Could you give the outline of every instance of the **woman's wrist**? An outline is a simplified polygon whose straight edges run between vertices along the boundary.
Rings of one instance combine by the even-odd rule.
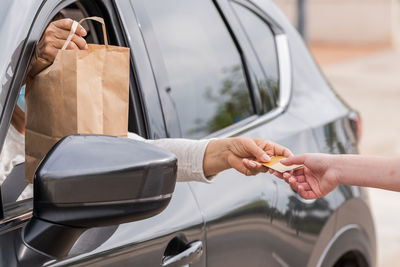
[[[203,163],[203,171],[205,176],[207,177],[215,175],[220,172],[229,168],[228,158],[229,152],[229,142],[225,139],[216,139],[210,141],[207,146],[204,156]]]
[[[345,177],[343,174],[343,168],[345,163],[346,165],[346,155],[342,155],[341,154],[337,155],[329,155],[328,165],[329,167],[328,168],[332,170],[332,174],[339,186],[341,184],[346,184]]]

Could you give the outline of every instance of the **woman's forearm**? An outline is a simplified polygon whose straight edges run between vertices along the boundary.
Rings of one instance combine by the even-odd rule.
[[[174,139],[170,138],[172,139],[144,140],[144,141],[169,151],[176,155],[178,162],[178,166],[177,181],[195,181],[208,183],[211,182],[213,174],[206,173],[207,169],[203,169],[204,162],[206,157],[206,150],[210,141],[211,140],[200,140],[178,139]]]
[[[396,191],[400,191],[400,157],[381,157],[375,156],[353,155],[336,155],[330,166],[335,169],[339,183],[349,185],[372,187]]]
[[[139,140],[161,147],[175,154],[178,160],[178,170],[177,181],[197,181],[210,183],[216,174],[227,169],[233,168],[246,175],[256,175],[261,172],[266,172],[268,169],[258,162],[267,162],[271,159],[268,154],[287,157],[293,154],[288,149],[272,142],[264,139],[241,137],[201,140],[177,139],[169,139],[147,140],[133,133],[128,133],[128,138]]]

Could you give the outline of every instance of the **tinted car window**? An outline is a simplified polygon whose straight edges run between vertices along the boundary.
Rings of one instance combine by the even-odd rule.
[[[248,9],[238,4],[231,2],[238,17],[248,37],[259,60],[263,73],[262,78],[257,81],[257,85],[260,91],[263,103],[267,110],[271,109],[269,94],[272,92],[277,102],[279,94],[279,80],[278,61],[274,35],[268,24],[257,15]]]
[[[248,117],[254,113],[240,55],[227,28],[211,0],[202,1],[194,0],[172,0],[168,1],[162,0],[142,0],[134,2],[143,6],[150,24],[155,38],[145,38],[149,33],[144,29],[145,40],[148,44],[155,39],[162,56],[166,69],[171,90],[170,94],[175,106],[182,131],[183,137],[200,138]]]

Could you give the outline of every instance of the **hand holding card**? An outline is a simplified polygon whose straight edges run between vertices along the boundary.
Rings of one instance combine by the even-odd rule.
[[[300,168],[304,166],[305,165],[300,165],[296,164],[288,166],[284,165],[280,163],[280,160],[285,159],[286,159],[286,157],[280,156],[274,156],[273,158],[272,156],[270,161],[265,163],[260,163],[263,165],[278,172],[282,173]]]

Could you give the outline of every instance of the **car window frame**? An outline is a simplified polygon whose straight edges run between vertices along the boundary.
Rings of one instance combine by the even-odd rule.
[[[277,50],[279,74],[279,100],[276,108],[264,114],[257,114],[247,121],[247,123],[237,125],[237,127],[228,127],[207,136],[204,138],[222,138],[242,135],[246,132],[272,120],[286,111],[291,100],[292,94],[292,68],[291,57],[287,35],[281,26],[267,13],[251,1],[247,0],[213,0],[217,2],[232,28],[240,44],[248,44],[249,41],[239,19],[234,12],[233,8],[229,2],[234,2],[237,4],[241,5],[257,15],[269,25],[275,37],[276,48]],[[256,92],[256,103],[261,104],[260,94]],[[252,51],[246,51],[246,56],[258,56]]]
[[[278,94],[271,88],[267,88],[268,96],[273,100],[275,105],[272,109],[265,112],[260,112],[259,115],[262,115],[268,112],[277,107],[279,99],[279,71],[280,73],[279,67],[277,46],[275,38],[277,32],[273,30],[273,26],[266,20],[259,15],[255,11],[248,7],[242,4],[237,1],[232,0],[228,1],[229,5],[241,27],[247,41],[248,46],[250,51],[245,51],[252,54],[256,60],[256,66],[251,67],[257,68],[264,78],[268,78],[269,76],[262,62],[266,59],[261,55],[257,49],[257,44],[253,40],[250,33],[248,31],[248,26],[246,26],[241,15],[239,8],[247,11],[247,15],[253,16],[253,19],[258,20],[262,24],[264,24],[265,29],[262,31],[268,31],[272,35],[272,39],[274,47],[273,53],[276,58],[276,67],[278,82]],[[261,94],[257,94],[260,98],[260,102],[262,102],[261,98]]]
[[[216,0],[219,1],[230,1],[243,6],[256,15],[268,25],[272,31],[275,37],[276,51],[277,51],[279,72],[279,88],[280,94],[278,106],[281,108],[286,109],[290,101],[292,89],[292,71],[291,56],[289,48],[288,38],[286,33],[282,27],[267,13],[262,9],[252,2],[247,0]]]
[[[149,58],[153,69],[154,75],[157,85],[157,89],[159,93],[159,99],[161,107],[163,111],[164,119],[167,132],[167,137],[182,137],[182,133],[177,113],[173,103],[170,99],[168,92],[169,85],[168,76],[161,50],[157,45],[146,43],[147,51],[151,50],[152,54]],[[252,113],[254,113],[242,120],[208,135],[201,138],[202,139],[220,132],[231,131],[228,129],[239,128],[256,119],[260,106],[256,101],[255,95],[259,92],[254,86],[254,82],[251,82],[247,65],[248,63],[244,55],[242,48],[239,43],[224,14],[216,1],[210,0],[221,18],[229,36],[231,37],[233,44],[237,51],[240,58],[251,103]],[[131,0],[135,13],[140,12],[145,13],[144,7],[139,3],[134,2],[134,0]],[[143,19],[146,20],[145,15],[140,17],[140,24],[143,24]],[[151,32],[152,38],[156,38],[154,32]],[[149,30],[145,32],[149,35]],[[160,88],[167,89],[162,91]]]

